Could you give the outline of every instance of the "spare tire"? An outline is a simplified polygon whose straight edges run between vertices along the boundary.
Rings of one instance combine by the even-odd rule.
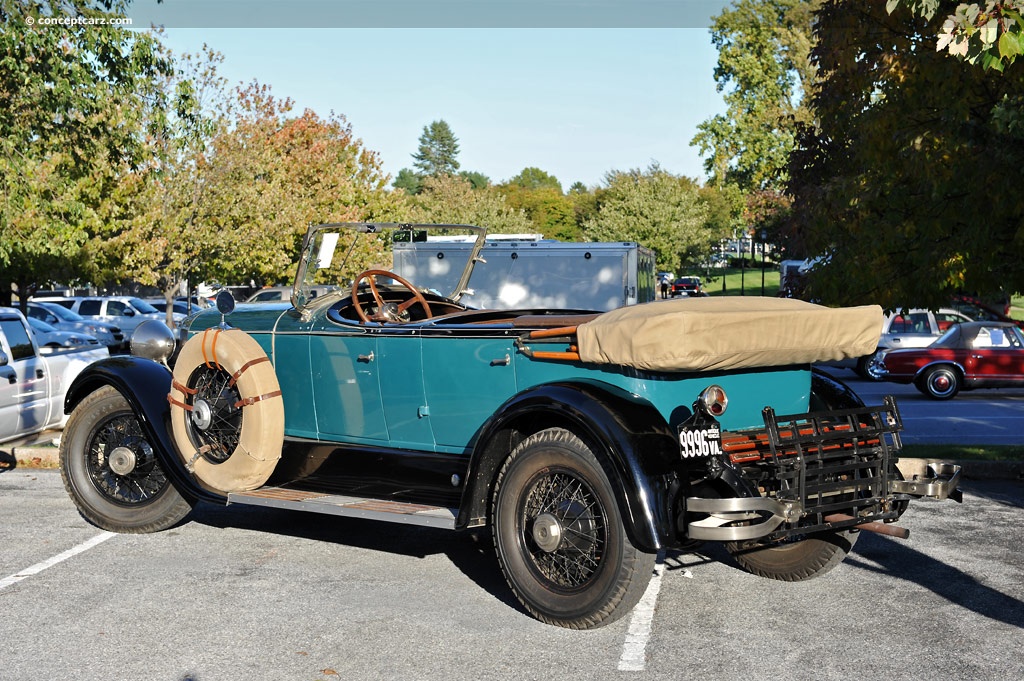
[[[250,490],[262,486],[270,476],[280,458],[284,434],[284,411],[280,387],[270,360],[256,340],[241,330],[212,328],[194,336],[184,344],[175,363],[171,390],[168,397],[171,408],[171,425],[176,448],[186,467],[203,487],[218,494]]]

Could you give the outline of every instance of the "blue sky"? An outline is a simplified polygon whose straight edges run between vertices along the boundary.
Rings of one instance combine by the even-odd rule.
[[[697,149],[689,145],[700,122],[725,109],[712,77],[717,55],[710,41],[706,15],[668,18],[669,28],[611,28],[629,22],[628,5],[612,0],[576,0],[574,9],[591,4],[612,14],[591,13],[597,26],[550,25],[507,28],[505,18],[460,28],[389,27],[387,20],[362,21],[369,26],[313,28],[309,15],[296,23],[279,12],[294,5],[284,2],[272,5],[276,14],[224,28],[218,21],[167,21],[164,41],[176,52],[197,52],[205,42],[225,56],[221,73],[233,84],[255,80],[270,85],[275,96],[293,98],[298,112],[307,107],[325,117],[331,111],[344,115],[366,146],[380,154],[385,170],[393,175],[410,165],[424,127],[436,119],[446,120],[459,140],[461,169],[481,172],[498,183],[533,165],[556,176],[566,189],[574,180],[597,186],[608,171],[645,168],[653,162],[674,173],[702,179],[704,170]],[[260,2],[232,4],[230,0],[219,0],[220,6],[254,9]],[[132,10],[136,29],[154,20]],[[486,7],[519,7],[513,1],[497,0]],[[677,4],[654,7],[701,6],[706,3]],[[534,23],[588,24],[584,21],[547,22]],[[322,8],[326,0],[305,0]],[[420,0],[415,6],[429,5],[437,0]]]

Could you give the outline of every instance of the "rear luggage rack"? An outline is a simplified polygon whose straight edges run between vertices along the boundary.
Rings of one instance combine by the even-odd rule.
[[[870,513],[874,520],[899,517],[894,508],[880,508],[880,502],[888,497],[896,457],[902,446],[900,435],[903,425],[893,397],[886,395],[883,406],[779,416],[768,406],[763,411],[771,461],[775,464],[778,483],[776,496],[779,500],[802,504],[805,515],[817,514],[816,524],[825,524],[825,515],[842,512],[858,518]]]

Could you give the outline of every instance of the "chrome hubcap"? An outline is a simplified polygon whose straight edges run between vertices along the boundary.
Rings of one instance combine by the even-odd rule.
[[[554,552],[559,548],[562,538],[562,529],[561,524],[557,518],[553,515],[548,513],[543,513],[536,518],[533,525],[533,537],[535,542],[540,549],[548,553]]]
[[[124,476],[129,474],[135,469],[137,461],[134,451],[128,447],[120,446],[112,450],[108,458],[108,464],[112,472],[117,475]]]
[[[212,423],[213,416],[210,404],[205,400],[197,399],[193,405],[192,418],[193,424],[200,430],[204,431],[208,429]]]

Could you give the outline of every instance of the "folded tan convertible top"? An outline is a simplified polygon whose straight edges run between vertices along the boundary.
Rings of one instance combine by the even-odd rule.
[[[757,297],[704,297],[676,299],[614,309],[576,328],[580,360],[587,362],[620,364],[646,370],[669,371],[719,370],[799,364],[859,357],[876,351],[883,322],[881,306],[830,308],[792,299]]]

